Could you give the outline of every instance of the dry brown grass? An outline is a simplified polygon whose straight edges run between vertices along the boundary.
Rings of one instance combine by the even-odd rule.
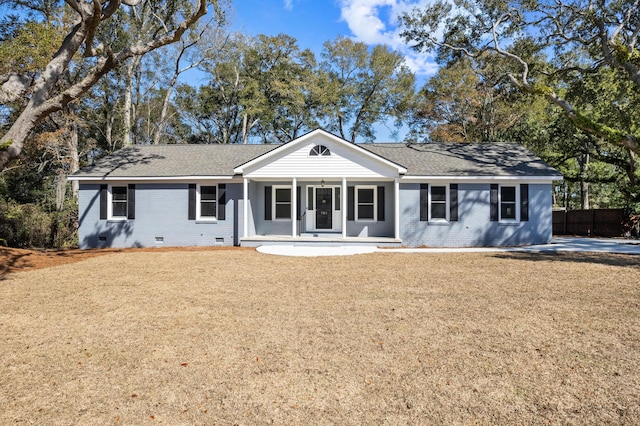
[[[72,264],[7,275],[0,283],[0,424],[394,424],[604,424],[640,424],[640,258],[631,256],[575,254],[401,254],[385,253],[335,258],[297,258],[275,257],[247,250],[220,251],[117,252]]]

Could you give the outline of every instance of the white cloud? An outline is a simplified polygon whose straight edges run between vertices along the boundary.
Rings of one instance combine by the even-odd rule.
[[[428,4],[431,0],[340,0],[341,17],[347,24],[353,35],[353,39],[370,44],[385,44],[402,53],[405,57],[407,66],[418,75],[431,75],[435,73],[438,67],[431,55],[416,52],[409,48],[400,35],[401,30],[398,26],[398,16],[405,11]]]
[[[284,0],[284,8],[289,11],[293,10],[293,0]]]

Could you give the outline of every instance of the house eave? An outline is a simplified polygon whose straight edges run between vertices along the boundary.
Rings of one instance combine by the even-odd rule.
[[[173,181],[177,182],[186,181],[215,180],[233,180],[237,176],[223,175],[191,175],[189,176],[70,176],[67,178],[69,181],[90,182],[117,181],[129,181],[133,182],[140,181],[150,181],[154,182],[161,181]]]
[[[563,176],[559,175],[537,176],[498,175],[485,176],[463,175],[452,175],[448,176],[442,175],[412,175],[408,176],[402,176],[400,179],[401,182],[415,182],[436,181],[459,182],[464,182],[479,183],[501,181],[516,181],[526,183],[549,183],[552,181],[563,180]]]

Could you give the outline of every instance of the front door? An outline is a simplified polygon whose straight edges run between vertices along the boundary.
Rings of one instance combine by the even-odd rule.
[[[325,229],[332,230],[333,203],[333,190],[331,187],[327,188],[318,188],[315,189],[315,209],[316,229]]]

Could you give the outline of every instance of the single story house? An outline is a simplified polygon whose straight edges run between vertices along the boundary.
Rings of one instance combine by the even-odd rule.
[[[265,244],[371,244],[379,246],[511,246],[548,243],[552,233],[552,181],[562,179],[559,173],[520,145],[500,143],[475,144],[351,143],[319,128],[283,145],[162,145],[126,147],[73,174],[69,179],[79,181],[79,244],[81,248],[110,247],[219,245],[254,246]]]

